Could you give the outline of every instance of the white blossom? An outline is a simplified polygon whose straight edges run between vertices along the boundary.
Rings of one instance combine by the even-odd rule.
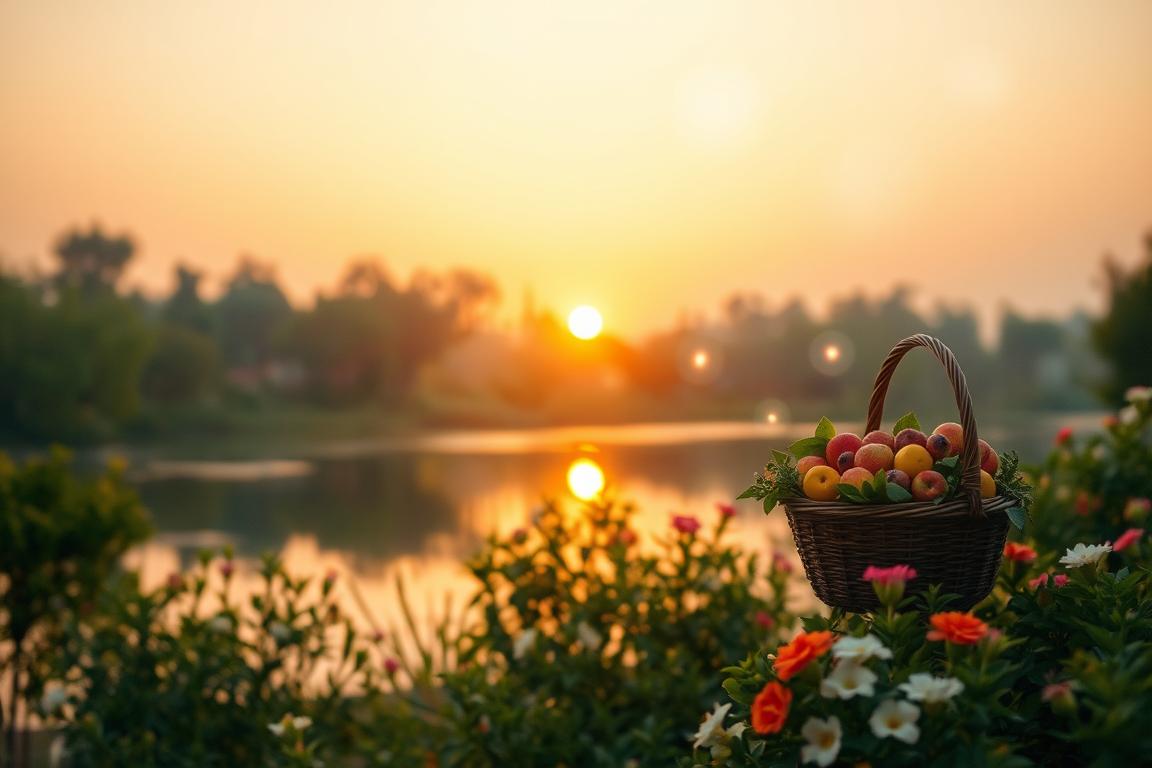
[[[1144,386],[1135,386],[1130,388],[1125,392],[1125,397],[1128,402],[1134,404],[1152,401],[1152,387]]]
[[[293,716],[288,714],[281,721],[267,725],[270,732],[279,737],[283,735],[290,725],[294,731],[301,732],[308,728],[312,723],[311,717],[303,716]]]
[[[1118,416],[1121,423],[1125,425],[1131,425],[1136,423],[1139,419],[1139,412],[1134,405],[1129,405],[1120,410]]]
[[[820,691],[822,696],[829,698],[849,699],[855,696],[873,696],[875,691],[874,685],[878,678],[875,673],[854,660],[845,660],[838,663],[830,674],[821,681]]]
[[[916,724],[920,714],[920,708],[906,701],[899,701],[890,699],[883,702],[876,708],[869,721],[873,733],[879,738],[892,737],[909,744],[917,743],[921,732]]]
[[[513,655],[515,659],[522,659],[532,648],[536,643],[537,631],[534,627],[523,631],[513,644]]]
[[[863,662],[872,658],[885,659],[892,659],[892,652],[887,648],[872,633],[861,637],[842,636],[835,644],[832,649],[833,658]]]
[[[909,680],[899,686],[909,700],[922,701],[928,704],[947,701],[964,690],[964,684],[956,678],[948,677],[936,677],[926,673],[915,673],[910,676]]]
[[[577,635],[582,645],[588,650],[592,652],[598,651],[603,642],[603,635],[586,622],[582,621],[577,625]]]
[[[1066,550],[1066,554],[1058,561],[1068,568],[1076,568],[1096,563],[1107,555],[1112,549],[1111,544],[1093,545],[1087,545],[1083,543],[1079,543],[1074,547]]]
[[[717,703],[711,713],[707,715],[694,736],[693,748],[698,749],[705,747],[710,747],[722,741],[722,737],[726,734],[723,726],[723,722],[732,705],[728,704],[721,705]]]
[[[801,758],[803,763],[813,762],[820,766],[825,767],[831,765],[836,759],[840,750],[842,733],[840,722],[837,717],[833,716],[826,720],[811,717],[806,721],[801,730],[801,734],[808,743],[801,748]]]

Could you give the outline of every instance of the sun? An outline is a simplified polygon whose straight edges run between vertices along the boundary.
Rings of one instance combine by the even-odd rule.
[[[596,462],[588,458],[578,458],[569,465],[567,476],[568,486],[573,495],[582,500],[590,500],[596,498],[605,487],[605,477],[603,471]]]
[[[603,326],[603,319],[599,311],[591,306],[583,305],[577,307],[571,311],[568,317],[568,327],[573,336],[585,340],[593,339],[599,335]]]

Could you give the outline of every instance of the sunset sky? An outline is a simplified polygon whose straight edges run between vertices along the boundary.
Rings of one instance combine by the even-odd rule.
[[[515,316],[525,287],[560,313],[585,302],[604,310],[606,329],[631,335],[672,323],[679,309],[711,309],[730,291],[756,289],[774,298],[801,293],[816,304],[860,287],[877,294],[899,281],[913,285],[925,307],[938,300],[974,304],[991,317],[1006,300],[1027,311],[1063,312],[1072,306],[1096,307],[1099,256],[1108,249],[1131,262],[1152,217],[1152,1],[956,3],[660,2],[511,0],[308,2],[42,1],[0,6],[0,253],[7,264],[44,261],[55,236],[67,226],[93,221],[134,233],[143,248],[129,278],[153,292],[167,291],[178,258],[201,265],[218,279],[243,251],[276,261],[293,298],[304,302],[354,255],[378,254],[401,276],[417,266],[467,265],[494,273],[506,290],[506,316]]]

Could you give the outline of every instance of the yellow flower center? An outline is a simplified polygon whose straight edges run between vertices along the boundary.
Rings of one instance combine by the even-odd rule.
[[[887,724],[889,728],[894,730],[899,728],[902,725],[902,721],[899,717],[893,716],[887,720]]]

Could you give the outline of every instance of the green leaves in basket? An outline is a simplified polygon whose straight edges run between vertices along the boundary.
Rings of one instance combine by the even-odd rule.
[[[895,503],[902,503],[913,500],[912,494],[901,486],[895,483],[890,483],[886,485],[886,493],[888,501]]]
[[[806,456],[824,456],[829,439],[818,437],[811,437],[798,440],[790,445],[788,451],[797,458],[802,458]]]
[[[765,514],[770,513],[777,503],[782,499],[801,495],[800,479],[789,454],[773,449],[771,458],[763,472],[756,475],[754,483],[737,498],[740,499],[755,498],[762,501]]]
[[[863,482],[859,489],[851,485],[842,483],[837,486],[842,497],[851,503],[864,504],[874,503],[881,504],[909,501],[913,498],[908,491],[896,484],[888,483],[885,471],[878,471],[872,480]]]
[[[1015,452],[1009,451],[1000,454],[1000,465],[995,478],[998,494],[1014,499],[1026,515],[1030,509],[1033,501],[1033,490],[1031,485],[1027,482],[1019,471],[1019,457]]]
[[[915,413],[910,411],[899,418],[894,425],[892,434],[897,434],[905,429],[913,429],[921,432],[921,426]]]
[[[829,440],[836,435],[836,431],[832,422],[826,417],[822,417],[815,430],[815,436],[818,438],[822,438],[826,441]]]
[[[1023,508],[1018,506],[1014,506],[1007,509],[1006,512],[1010,520],[1018,529],[1023,530],[1027,518],[1027,514]]]

